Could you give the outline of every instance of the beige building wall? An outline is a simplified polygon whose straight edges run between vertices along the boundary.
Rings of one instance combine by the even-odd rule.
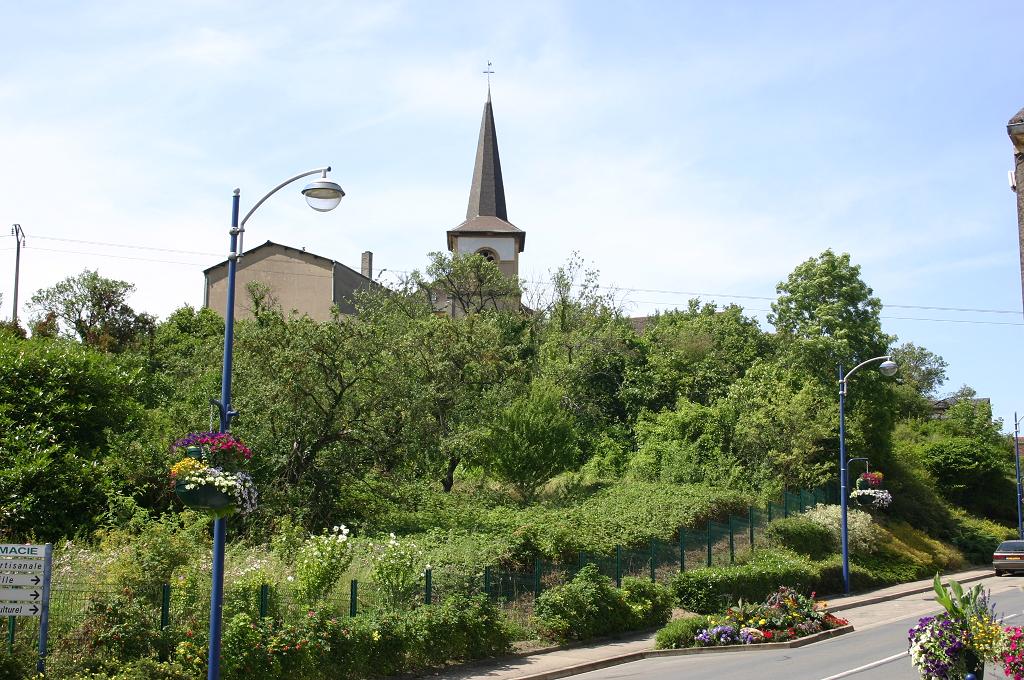
[[[303,251],[272,244],[239,258],[236,274],[235,309],[235,319],[252,318],[251,299],[246,288],[251,281],[259,281],[269,287],[271,293],[286,315],[294,310],[308,314],[311,318],[322,321],[330,319],[333,300],[333,262]],[[224,317],[225,313],[227,288],[227,265],[223,264],[207,271],[205,299],[208,307]]]

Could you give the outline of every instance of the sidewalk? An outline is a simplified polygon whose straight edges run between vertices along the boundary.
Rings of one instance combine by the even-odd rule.
[[[655,633],[645,633],[623,638],[522,656],[514,656],[488,660],[444,670],[432,675],[452,680],[486,679],[491,680],[553,680],[636,660],[644,657],[646,653],[654,650]],[[886,601],[909,595],[931,591],[933,586],[931,578],[853,595],[828,599],[829,611],[842,611]],[[944,580],[952,578],[965,583],[994,575],[990,568],[980,568],[945,575]]]

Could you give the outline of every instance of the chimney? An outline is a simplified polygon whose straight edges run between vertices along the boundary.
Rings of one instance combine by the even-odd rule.
[[[361,256],[361,274],[365,277],[371,279],[373,278],[373,253],[370,251],[364,251]]]

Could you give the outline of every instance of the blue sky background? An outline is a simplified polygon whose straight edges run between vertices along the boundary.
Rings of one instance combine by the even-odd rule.
[[[377,270],[407,271],[424,265],[427,252],[445,248],[445,231],[463,220],[486,81],[480,71],[494,60],[493,98],[511,221],[528,232],[521,274],[539,281],[576,251],[601,272],[633,315],[674,307],[699,292],[720,303],[739,302],[763,319],[776,284],[802,261],[828,248],[849,252],[884,304],[885,330],[939,353],[950,362],[948,390],[970,383],[1012,427],[1012,412],[1024,406],[1014,386],[1023,325],[1014,204],[1005,176],[1013,161],[1004,124],[1024,103],[1018,2],[709,2],[335,2],[313,5],[205,0],[190,2],[7,3],[0,27],[0,223],[21,223],[29,238],[23,254],[20,299],[86,267],[137,284],[133,305],[162,317],[181,304],[202,304],[202,270],[225,257],[231,190],[241,187],[243,210],[279,180],[325,163],[349,195],[334,213],[314,214],[294,191],[274,196],[249,223],[247,246],[270,240],[308,249],[358,268],[360,251],[373,250]],[[0,237],[0,315],[10,316],[14,239]],[[894,305],[987,309],[1001,313],[957,312]]]

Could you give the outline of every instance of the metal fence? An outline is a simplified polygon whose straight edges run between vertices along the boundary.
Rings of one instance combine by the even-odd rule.
[[[744,514],[731,516],[722,521],[708,521],[701,527],[680,527],[674,541],[651,540],[643,546],[617,546],[613,554],[579,553],[573,561],[557,562],[536,558],[530,570],[511,570],[488,566],[481,574],[425,571],[415,592],[407,593],[407,605],[436,604],[456,594],[485,594],[502,607],[510,618],[525,625],[532,613],[534,603],[544,590],[571,580],[585,565],[592,564],[621,587],[623,578],[632,577],[666,584],[678,572],[711,566],[729,565],[764,542],[766,526],[772,521],[803,512],[818,503],[837,503],[838,490],[832,485],[809,491],[787,492],[762,508],[749,507]],[[120,597],[119,603],[130,602],[160,630],[172,626],[204,632],[209,622],[209,587],[173,587],[170,583],[154,589],[120,589],[56,580],[51,591],[50,639],[74,644],[75,629],[90,616],[103,616],[101,609]],[[307,606],[294,589],[267,585],[242,587],[227,583],[224,599],[225,618],[244,612],[251,616],[290,620],[306,614]],[[332,594],[317,605],[339,616],[351,616],[387,608],[373,583],[353,580],[346,584],[338,584]],[[8,644],[37,634],[38,620],[9,618],[8,624]]]

